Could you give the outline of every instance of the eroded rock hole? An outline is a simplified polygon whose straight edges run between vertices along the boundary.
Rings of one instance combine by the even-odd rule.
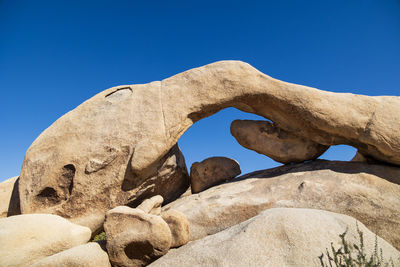
[[[73,180],[75,176],[76,169],[74,165],[72,164],[68,164],[63,167],[61,177],[60,183],[60,187],[63,189],[65,197],[67,195],[71,195],[73,188]]]
[[[146,240],[147,241],[139,241],[133,242],[127,245],[124,250],[128,258],[133,259],[149,259],[149,256],[153,254],[153,247],[150,242]]]
[[[59,196],[54,188],[49,187],[45,187],[37,196],[38,197],[40,201],[44,202],[46,204],[56,204],[60,202],[60,200]]]

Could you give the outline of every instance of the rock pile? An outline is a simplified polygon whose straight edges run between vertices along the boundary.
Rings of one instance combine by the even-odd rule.
[[[331,244],[339,246],[339,237],[345,230],[350,242],[357,243],[356,223],[363,234],[368,256],[375,243],[375,233],[384,258],[400,264],[400,212],[400,98],[393,96],[374,97],[327,92],[274,79],[240,61],[222,61],[181,73],[164,80],[146,84],[117,86],[101,92],[57,120],[34,141],[26,153],[20,176],[0,183],[0,218],[0,236],[0,266],[142,266],[150,264],[157,266],[246,266],[250,265],[277,266],[319,266],[319,257]],[[235,177],[241,173],[238,162],[228,158],[212,157],[192,165],[189,177],[184,157],[177,144],[179,138],[193,123],[229,106],[265,117],[266,121],[237,120],[231,123],[231,134],[243,146],[287,165]],[[348,144],[359,150],[352,163],[316,160],[330,145]],[[107,240],[99,242],[88,242],[103,229]]]

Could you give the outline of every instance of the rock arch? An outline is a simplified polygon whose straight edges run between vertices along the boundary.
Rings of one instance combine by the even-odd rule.
[[[108,89],[98,94],[58,119],[35,140],[26,153],[19,181],[19,192],[22,213],[41,212],[58,214],[95,229],[103,219],[105,211],[113,207],[130,202],[144,194],[170,194],[157,187],[160,176],[168,170],[175,170],[179,165],[176,160],[178,151],[169,154],[181,135],[195,122],[228,107],[233,107],[262,116],[274,122],[277,127],[319,144],[328,145],[346,144],[356,147],[360,153],[384,162],[400,165],[400,98],[384,96],[378,97],[328,92],[276,80],[260,72],[248,64],[240,61],[221,61],[187,71],[163,80],[145,84],[119,86]],[[40,205],[35,202],[36,197],[46,186],[56,191],[63,166],[74,165],[73,189],[68,199],[49,205]],[[137,187],[126,191],[121,189],[123,181],[128,178],[142,183]],[[181,170],[177,179],[185,180],[184,168],[180,166]],[[176,186],[187,184],[183,181]]]

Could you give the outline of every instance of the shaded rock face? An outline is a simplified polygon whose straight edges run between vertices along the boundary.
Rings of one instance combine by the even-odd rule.
[[[0,183],[0,217],[6,217],[12,215],[17,215],[19,212],[19,199],[15,199],[16,195],[15,190],[16,192],[17,188],[16,184],[18,184],[18,176],[17,176],[6,180]]]
[[[45,151],[37,152],[43,156],[47,154],[55,156],[54,165],[61,161],[74,163],[63,165],[55,174],[52,166],[38,169],[36,167],[44,162],[40,155],[37,161],[26,161],[32,168],[28,172],[33,179],[21,179],[20,187],[22,213],[54,213],[70,219],[75,223],[89,227],[94,232],[102,226],[105,212],[115,206],[122,204],[135,206],[144,199],[158,194],[163,195],[167,202],[171,201],[186,191],[189,185],[189,179],[184,159],[179,147],[176,145],[163,157],[155,168],[155,172],[152,176],[142,179],[136,178],[130,170],[128,162],[132,154],[128,146],[122,147],[114,141],[115,145],[100,145],[105,148],[104,153],[100,152],[92,159],[88,159],[87,164],[83,166],[81,162],[85,161],[85,152],[73,156],[75,152],[66,147],[66,154],[56,156],[54,150],[47,147],[56,147],[56,143],[42,144]],[[74,147],[79,151],[81,149]]]
[[[164,207],[165,210],[171,208],[179,211],[186,215],[190,223],[190,232],[192,240],[200,239],[208,235],[216,233],[246,220],[267,209],[284,207],[320,209],[344,214],[354,217],[363,223],[372,231],[379,235],[398,249],[400,249],[400,168],[381,165],[371,165],[363,163],[347,162],[335,162],[319,160],[307,163],[288,165],[267,170],[254,172],[237,178],[232,181],[209,189],[198,194],[194,194],[177,200]]]
[[[190,170],[190,174],[191,190],[194,194],[202,191],[213,186],[221,183],[231,179],[235,177],[241,173],[240,167],[238,163],[234,160],[229,158],[223,157],[213,157],[205,159],[201,163],[197,162],[193,163]]]
[[[89,228],[73,224],[67,220],[59,216],[48,214],[27,214],[25,215],[18,215],[0,219],[0,266],[27,266],[37,261],[62,251],[88,242],[91,236],[91,232]]]
[[[99,244],[93,242],[81,245],[68,249],[36,262],[29,267],[52,267],[57,266],[80,267],[84,266],[87,267],[111,267],[111,265],[107,253],[103,251]]]
[[[136,266],[144,266],[167,253],[171,245],[171,232],[167,223],[159,216],[146,213],[140,209],[133,209],[126,206],[119,206],[107,212],[104,228],[107,238],[107,249],[110,260],[113,266],[125,267]]]
[[[341,244],[339,235],[347,230],[346,239],[351,244],[360,244],[356,224],[364,235],[365,249],[368,259],[373,252],[375,244],[375,234],[360,222],[351,217],[344,215],[320,210],[306,209],[278,208],[265,211],[257,216],[223,231],[218,233],[190,243],[172,251],[149,266],[272,266],[299,266],[304,267],[321,266],[318,256],[325,252],[326,248],[330,249],[332,241],[335,248],[339,248]],[[400,263],[400,253],[382,238],[377,237],[378,246],[382,249],[383,256],[386,261],[393,258],[395,266]]]
[[[236,120],[232,122],[230,130],[232,135],[233,135],[240,145],[264,155],[268,156],[276,161],[284,164],[293,162],[297,163],[318,158],[323,153],[330,147],[323,145],[314,142],[308,139],[301,138],[292,133],[280,129],[268,121]]]
[[[119,86],[101,92],[57,120],[36,139],[26,153],[19,181],[19,193],[22,213],[41,212],[59,214],[80,224],[89,226],[93,230],[99,228],[108,209],[126,203],[133,206],[142,200],[157,194],[162,195],[167,202],[186,190],[188,181],[181,154],[175,153],[177,140],[194,122],[211,115],[227,107],[233,107],[262,116],[274,122],[277,127],[319,144],[328,145],[346,144],[356,147],[362,154],[387,162],[400,165],[400,97],[371,97],[359,95],[332,93],[280,81],[263,74],[248,64],[237,61],[222,61],[184,72],[163,80],[146,84]]]

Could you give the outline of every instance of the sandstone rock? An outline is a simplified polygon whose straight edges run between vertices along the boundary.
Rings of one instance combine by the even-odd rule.
[[[14,188],[14,184],[15,184],[18,178],[18,176],[17,176],[6,180],[0,183],[0,218],[3,217],[7,217],[9,208],[10,206],[10,202]]]
[[[89,228],[73,224],[61,217],[49,214],[28,214],[24,215],[18,215],[0,219],[0,266],[27,266],[41,259],[65,250],[87,242],[90,238],[91,232]]]
[[[363,233],[365,248],[368,257],[374,252],[375,240],[375,234],[354,218],[344,215],[321,210],[305,209],[278,208],[265,211],[257,216],[237,225],[218,233],[190,243],[172,251],[149,266],[270,266],[297,266],[301,267],[320,266],[319,256],[324,253],[326,248],[330,249],[332,241],[335,248],[339,248],[341,244],[339,236],[347,230],[346,239],[351,244],[359,244],[359,238],[356,223]],[[377,237],[378,245],[382,249],[383,257],[387,262],[391,257],[396,264],[400,264],[400,253],[382,238]]]
[[[173,248],[182,246],[189,242],[190,238],[189,222],[184,214],[176,210],[171,209],[162,213],[161,217],[165,220],[169,227],[171,231],[172,237],[171,247]]]
[[[53,266],[62,267],[111,267],[111,265],[107,253],[101,249],[100,245],[94,242],[91,242],[86,244],[80,245],[53,255],[36,262],[29,267],[55,267]]]
[[[192,241],[217,232],[251,218],[266,209],[284,207],[320,209],[345,214],[353,217],[364,223],[367,227],[400,250],[400,168],[381,165],[374,165],[351,162],[336,162],[317,160],[309,163],[288,165],[252,173],[239,177],[231,182],[211,188],[198,194],[182,198],[166,206],[165,209],[172,208],[184,213],[190,222],[190,232]]]
[[[321,145],[310,140],[299,137],[292,133],[283,130],[277,127],[273,124],[267,121],[239,120],[234,120],[231,125],[231,134],[233,135],[240,145],[265,155],[281,163],[301,162],[318,158],[323,153],[329,148],[329,146]]]
[[[87,225],[101,225],[102,215],[111,207],[131,202],[132,207],[151,196],[161,194],[168,203],[187,189],[187,178],[181,154],[172,151],[180,136],[195,122],[228,107],[235,107],[243,111],[254,113],[271,120],[278,128],[323,145],[347,144],[358,148],[362,154],[387,162],[400,165],[400,98],[386,96],[376,97],[328,92],[280,81],[263,74],[248,64],[237,61],[222,61],[184,72],[163,80],[146,84],[119,86],[101,92],[57,120],[36,139],[27,151],[21,172],[19,188],[22,213],[42,212],[58,214]]]
[[[213,186],[221,183],[231,179],[235,177],[241,173],[240,167],[238,163],[234,160],[229,158],[223,157],[213,157],[205,159],[201,163],[197,162],[193,163],[190,170],[190,174],[191,190],[194,194],[202,191]]]
[[[104,227],[107,238],[107,249],[110,260],[113,266],[127,267],[134,266],[144,266],[167,253],[171,244],[171,232],[166,222],[159,216],[149,214],[139,209],[134,209],[124,206],[119,206],[107,212]]]
[[[155,215],[160,215],[161,213],[161,206],[163,202],[163,197],[159,195],[158,195],[148,199],[144,200],[138,207],[137,205],[137,209],[140,209],[146,213],[149,213]]]

